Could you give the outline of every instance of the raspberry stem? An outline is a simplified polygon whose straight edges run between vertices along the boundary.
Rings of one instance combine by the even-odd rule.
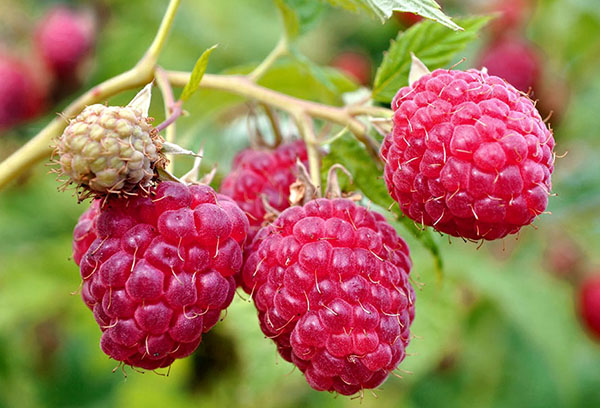
[[[266,115],[271,125],[274,135],[274,142],[271,147],[275,148],[282,143],[283,138],[278,118],[276,114],[270,106],[262,103]]]
[[[164,47],[166,40],[174,19],[175,15],[180,4],[180,0],[170,0],[167,10],[164,15],[156,35],[153,41],[141,62],[147,61],[152,61],[151,66],[153,68],[160,53]]]
[[[314,127],[314,123],[311,117],[306,114],[299,114],[295,119],[301,135],[306,145],[310,171],[309,172],[311,180],[315,187],[320,191],[320,160],[318,150],[318,144]]]
[[[244,96],[288,112],[295,120],[305,114],[312,118],[323,119],[347,127],[365,146],[367,150],[374,158],[378,158],[378,151],[379,147],[376,141],[369,137],[366,126],[354,116],[367,114],[372,115],[374,111],[365,112],[360,110],[375,107],[338,107],[305,100],[297,98],[257,85],[244,76],[238,75],[223,75],[205,74],[200,85],[201,88],[220,90]],[[174,86],[184,86],[189,80],[190,72],[168,71],[169,79]],[[381,108],[377,108],[377,116],[381,115]],[[391,116],[386,110],[386,115]]]
[[[374,117],[383,118],[392,118],[393,114],[393,111],[387,108],[372,106],[355,105],[347,106],[347,110],[350,115],[355,116],[365,115]]]
[[[163,97],[165,113],[165,118],[169,117],[173,114],[177,107],[174,97],[173,91],[167,77],[166,71],[160,67],[156,67],[155,72],[155,79]],[[166,139],[168,142],[175,143],[175,124],[173,124],[166,129]],[[181,106],[178,107],[181,109]]]
[[[163,97],[165,113],[165,118],[169,118],[172,114],[173,116],[178,109],[179,112],[178,117],[182,111],[181,104],[177,107],[174,98],[173,92],[164,69],[160,67],[156,67],[155,72],[155,79]],[[165,137],[168,142],[175,143],[176,133],[176,127],[175,123],[171,123],[165,130]],[[172,172],[174,169],[174,156],[169,156],[169,163],[167,166],[167,170]]]
[[[183,113],[181,100],[173,105],[169,108],[170,114],[166,119],[166,120],[159,124],[155,129],[160,132],[160,131],[171,128],[178,117]]]
[[[246,97],[286,112],[294,119],[303,133],[307,146],[312,179],[318,185],[319,159],[313,119],[319,119],[340,125],[348,129],[365,147],[374,160],[378,160],[378,143],[368,135],[368,127],[355,116],[365,116],[387,117],[391,116],[389,111],[383,108],[354,105],[343,107],[332,106],[297,98],[257,85],[253,80],[260,78],[262,69],[266,69],[287,50],[286,40],[282,40],[265,60],[250,76],[205,74],[199,87],[224,91]],[[155,39],[142,59],[131,69],[96,86],[71,103],[60,116],[54,119],[31,140],[0,164],[0,190],[16,177],[38,162],[47,158],[53,150],[50,146],[54,138],[60,136],[67,124],[66,119],[76,116],[87,106],[103,101],[126,90],[138,88],[150,82],[161,74],[156,72],[156,63],[159,52],[163,48],[177,8],[181,0],[171,0]],[[184,87],[189,81],[191,72],[164,71],[172,86]]]
[[[268,70],[279,58],[285,55],[289,52],[288,47],[288,41],[284,35],[279,41],[275,47],[263,61],[248,75],[248,79],[254,82],[258,81]]]

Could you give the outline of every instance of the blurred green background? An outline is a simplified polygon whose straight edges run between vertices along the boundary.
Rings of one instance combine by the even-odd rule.
[[[70,260],[72,228],[87,204],[78,204],[71,194],[57,192],[57,184],[46,166],[40,164],[0,193],[0,407],[216,407],[383,406],[418,407],[600,407],[600,345],[592,341],[578,322],[574,300],[579,276],[599,271],[600,215],[600,114],[600,8],[595,0],[539,0],[523,34],[544,53],[545,81],[550,93],[566,105],[557,112],[561,122],[553,122],[558,154],[570,153],[557,161],[550,211],[517,236],[481,246],[435,235],[445,264],[443,278],[437,276],[430,254],[399,225],[398,230],[410,243],[414,265],[413,277],[419,284],[412,342],[397,377],[393,376],[373,395],[367,391],[362,401],[311,390],[298,370],[278,357],[274,345],[261,334],[253,306],[237,295],[223,322],[206,335],[197,353],[172,365],[168,377],[126,369],[127,377],[99,349],[100,330],[77,293],[80,280],[77,266]],[[160,63],[169,69],[190,70],[203,50],[218,42],[207,71],[248,70],[270,52],[282,31],[278,13],[271,0],[184,0]],[[90,74],[80,92],[133,66],[150,43],[168,2],[161,0],[106,0],[99,2],[70,2],[94,8],[104,18]],[[190,148],[205,147],[206,168],[218,163],[220,175],[226,172],[234,153],[248,144],[244,101],[221,93],[199,91],[188,104],[189,115],[177,121],[179,142]],[[375,68],[390,42],[404,26],[395,18],[383,25],[369,18],[326,7],[311,31],[301,39],[300,48],[315,64],[327,65],[341,52],[351,50],[366,54]],[[342,92],[357,88],[354,83],[331,70],[336,88],[325,88],[312,73],[311,62],[284,61],[268,73],[262,83],[286,93],[339,105]],[[55,113],[0,136],[0,157],[4,157],[35,134]],[[58,2],[2,0],[25,10],[33,21]],[[466,2],[447,2],[446,12],[454,17],[478,10],[482,0]],[[463,67],[476,65],[476,57],[490,36],[487,31],[455,61],[468,57]],[[159,120],[164,118],[161,97],[156,91],[151,114]],[[112,99],[110,104],[124,104],[134,95],[135,90]],[[178,164],[180,173],[191,163],[181,160]],[[58,113],[69,99],[51,109]]]

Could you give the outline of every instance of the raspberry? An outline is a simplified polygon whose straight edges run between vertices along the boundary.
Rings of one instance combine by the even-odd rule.
[[[587,257],[583,250],[574,239],[567,234],[563,227],[555,232],[547,234],[547,245],[544,251],[540,255],[544,269],[553,275],[558,278],[569,280],[575,280],[579,278],[586,268]]]
[[[0,130],[14,126],[27,119],[33,118],[44,110],[46,91],[42,85],[37,81],[32,71],[25,63],[14,57],[0,52]]]
[[[235,203],[225,196],[217,195],[213,189],[204,185],[187,186],[172,182],[161,182],[152,192],[152,197],[141,196],[125,198],[111,196],[105,201],[97,199],[81,217],[74,231],[73,256],[80,269],[83,280],[82,298],[93,314],[103,333],[100,343],[102,350],[112,358],[130,365],[149,369],[169,366],[174,360],[191,354],[201,341],[201,336],[216,324],[222,311],[231,303],[236,285],[233,275],[240,271],[242,263],[242,246],[246,238],[247,219]]]
[[[160,153],[161,145],[160,137],[150,124],[150,120],[137,108],[131,107],[105,106],[98,103],[87,107],[71,122],[57,142],[56,150],[60,158],[61,172],[69,177],[68,181],[96,193],[104,194],[125,192],[132,193],[139,187],[144,191],[151,185],[155,176],[155,167],[160,166],[165,162],[164,156]]]
[[[463,72],[439,69],[422,77],[411,86],[400,89],[392,103],[394,112],[392,133],[385,138],[380,152],[385,163],[384,177],[390,194],[399,204],[405,215],[417,222],[434,227],[441,232],[469,239],[496,239],[518,231],[522,226],[530,224],[547,206],[554,160],[553,150],[554,140],[531,100],[500,78],[475,70]]]
[[[96,239],[97,235],[95,232],[95,226],[94,224],[100,210],[100,201],[94,200],[88,209],[80,216],[73,233],[73,259],[78,266],[80,265],[81,259],[88,249]]]
[[[500,15],[491,21],[490,25],[490,29],[494,35],[501,36],[508,32],[520,30],[532,16],[535,1],[529,0],[491,0],[482,4],[481,13]]]
[[[332,66],[337,68],[355,80],[360,84],[365,85],[369,84],[371,80],[371,62],[368,56],[359,52],[344,52],[335,57],[331,63]]]
[[[310,386],[318,390],[336,391],[345,395],[351,395],[365,388],[374,388],[380,385],[404,358],[410,335],[409,329],[414,317],[414,291],[408,280],[411,266],[408,247],[381,215],[358,206],[348,199],[316,199],[300,207],[287,208],[272,224],[261,229],[255,239],[242,273],[244,290],[252,294],[263,333],[274,341],[282,357],[296,365],[304,374]]]
[[[410,12],[394,11],[393,14],[396,19],[400,24],[406,28],[409,28],[418,23],[419,23],[425,19],[417,14]],[[441,0],[437,0],[438,5],[444,6],[444,1]]]
[[[537,51],[533,45],[516,37],[503,37],[503,38],[491,44],[484,52],[481,58],[480,66],[487,68],[489,74],[498,76],[504,79],[520,91],[527,92],[536,88],[537,82],[540,75],[540,69],[541,65]]]
[[[48,12],[36,29],[36,45],[42,58],[50,70],[60,79],[64,79],[75,74],[93,46],[95,34],[95,25],[93,19],[85,13],[71,10],[63,6],[58,6]]]
[[[600,275],[596,275],[588,278],[582,282],[581,286],[578,289],[578,295],[577,304],[579,315],[584,325],[588,331],[595,339],[600,341]]]
[[[417,14],[408,12],[403,12],[395,11],[394,14],[395,17],[398,22],[405,27],[408,28],[422,21],[423,21],[423,17]]]
[[[267,212],[263,202],[263,196],[265,196],[270,206],[279,211],[283,211],[290,206],[288,199],[290,192],[290,185],[296,180],[295,171],[295,164],[297,159],[307,163],[307,153],[303,140],[281,145],[273,151],[250,149],[243,150],[235,157],[232,170],[224,179],[220,189],[220,193],[230,196],[247,215],[250,223],[249,242],[260,228]]]

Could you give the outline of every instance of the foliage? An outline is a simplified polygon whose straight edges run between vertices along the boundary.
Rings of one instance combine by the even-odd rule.
[[[193,68],[190,81],[186,85],[183,90],[180,97],[181,100],[184,101],[188,100],[198,89],[203,76],[206,71],[207,66],[210,55],[214,50],[217,46],[216,45],[203,52]]]
[[[365,12],[374,16],[384,21],[386,19],[391,17],[393,11],[397,11],[414,13],[438,22],[454,30],[460,30],[460,26],[455,23],[442,12],[439,5],[433,0],[325,0],[335,6],[344,8],[349,10]]]
[[[446,29],[433,22],[424,22],[416,25],[404,32],[400,32],[396,40],[385,55],[382,63],[377,71],[373,87],[373,98],[380,101],[389,103],[400,88],[408,85],[408,75],[410,67],[410,52],[414,53],[431,70],[446,66],[466,45],[477,37],[478,31],[491,19],[488,17],[472,17],[457,20],[465,30],[451,33]]]

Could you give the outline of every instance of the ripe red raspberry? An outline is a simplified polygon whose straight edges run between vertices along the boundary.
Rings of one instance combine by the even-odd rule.
[[[201,335],[215,325],[222,311],[230,304],[236,287],[233,275],[240,270],[242,263],[242,245],[246,239],[247,219],[235,203],[227,197],[216,194],[210,187],[203,185],[188,186],[172,182],[161,182],[150,197],[108,198],[106,202],[95,200],[89,210],[82,215],[74,231],[73,254],[83,277],[82,298],[92,311],[103,333],[100,343],[102,350],[112,358],[130,365],[149,369],[169,366],[174,360],[191,354],[201,341]]]
[[[571,281],[577,281],[582,275],[586,268],[587,260],[587,256],[576,240],[566,233],[563,227],[556,230],[558,231],[547,233],[547,243],[544,251],[540,255],[544,269],[555,277]]]
[[[232,170],[224,179],[220,188],[220,193],[230,196],[248,216],[250,227],[248,235],[248,242],[250,242],[263,223],[267,212],[263,203],[263,196],[265,196],[270,206],[276,210],[282,211],[289,207],[290,185],[296,180],[295,165],[297,158],[306,164],[307,160],[307,154],[305,145],[303,141],[296,141],[291,143],[283,144],[273,151],[250,149],[243,150],[235,157]]]
[[[420,22],[424,19],[423,17],[417,14],[408,12],[403,12],[395,11],[394,14],[395,17],[398,22],[405,27],[408,28]]]
[[[490,24],[490,29],[495,36],[501,36],[508,32],[517,31],[523,28],[531,17],[534,8],[535,2],[531,0],[488,0],[487,2],[483,2],[478,12],[498,15],[498,17],[492,20]]]
[[[360,84],[365,85],[369,84],[371,80],[371,62],[368,56],[359,52],[344,52],[335,57],[331,62],[331,66],[335,67],[342,71],[355,80]]]
[[[502,78],[519,90],[525,92],[536,89],[541,70],[540,57],[533,45],[517,37],[504,37],[489,46],[481,56],[480,67],[485,67],[490,75],[498,76]]]
[[[385,138],[380,151],[385,163],[384,177],[390,194],[399,204],[405,215],[417,222],[434,227],[441,232],[470,239],[496,239],[518,231],[522,226],[530,224],[547,206],[554,160],[553,150],[554,140],[531,100],[501,79],[478,70],[452,71],[439,69],[422,77],[411,86],[400,89],[392,103],[394,112],[392,133]]]
[[[362,389],[378,387],[404,358],[410,335],[409,329],[414,317],[414,291],[408,280],[411,266],[408,247],[381,215],[359,206],[347,199],[317,199],[301,207],[295,206],[286,210],[270,225],[260,230],[253,243],[253,250],[246,262],[242,274],[244,290],[252,294],[263,333],[274,341],[283,358],[295,364],[304,374],[311,387],[351,395]]]
[[[578,289],[577,297],[577,306],[579,315],[584,325],[590,334],[596,339],[600,341],[600,275],[595,275],[584,280]]]
[[[406,28],[410,28],[412,26],[424,20],[424,17],[414,13],[398,11],[394,11],[393,14],[397,21]],[[437,2],[440,6],[444,6],[444,1],[441,0],[437,0]]]
[[[67,79],[75,73],[87,56],[93,45],[95,34],[95,24],[91,16],[83,12],[73,11],[61,5],[49,11],[37,27],[35,39],[37,48],[42,58],[50,70],[60,79]]]
[[[46,92],[42,85],[36,78],[31,69],[25,63],[14,57],[0,52],[0,130],[14,126],[27,119],[33,118],[44,109]]]

